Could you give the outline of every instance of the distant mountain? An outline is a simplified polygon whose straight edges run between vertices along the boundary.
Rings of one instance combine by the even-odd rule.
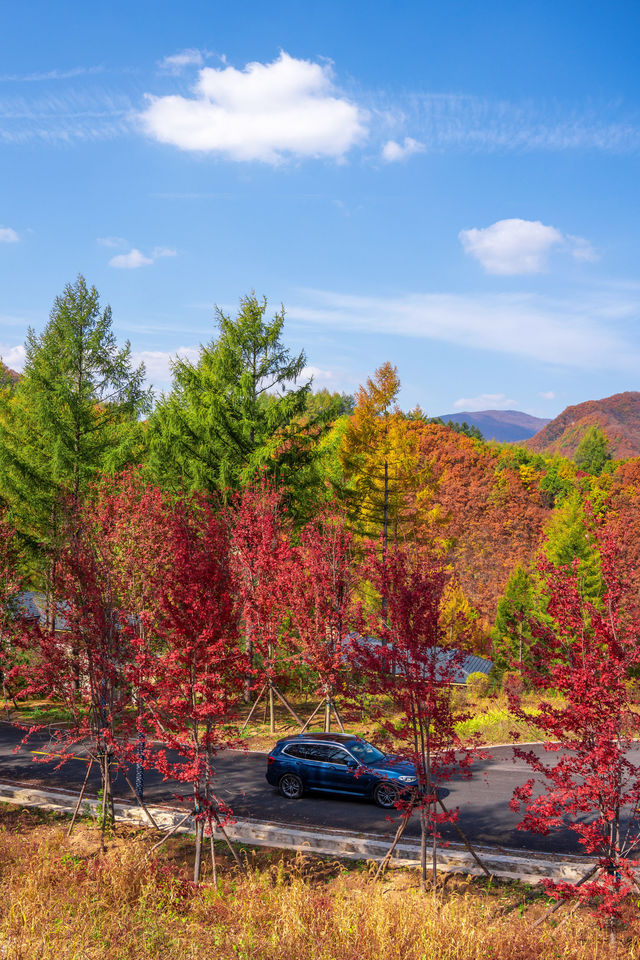
[[[556,453],[572,458],[587,427],[598,426],[604,432],[609,440],[611,453],[614,458],[626,458],[640,455],[640,392],[628,391],[599,400],[584,402],[567,408],[557,417],[551,421],[526,443],[527,447],[535,452]]]
[[[460,423],[465,422],[471,426],[476,426],[482,433],[486,440],[494,439],[500,442],[524,441],[530,438],[550,422],[548,419],[538,418],[522,412],[510,410],[487,410],[471,412],[462,411],[452,414],[441,415],[441,419],[445,422],[454,421]]]
[[[20,378],[20,374],[8,367],[0,361],[0,382],[6,377],[9,381],[13,383],[17,383]]]

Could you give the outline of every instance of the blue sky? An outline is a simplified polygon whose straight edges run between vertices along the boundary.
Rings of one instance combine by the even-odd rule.
[[[430,414],[501,406],[552,417],[569,404],[639,387],[638,162],[640,151],[639,71],[640,5],[634,2],[403,2],[219,2],[49,3],[6,4],[0,55],[0,355],[19,369],[26,328],[42,329],[55,296],[81,271],[111,305],[118,337],[129,340],[157,388],[167,387],[171,355],[191,356],[214,335],[213,303],[233,312],[240,296],[252,289],[287,310],[287,341],[294,351],[304,347],[316,386],[351,391],[385,359],[398,365],[406,408],[419,404]]]

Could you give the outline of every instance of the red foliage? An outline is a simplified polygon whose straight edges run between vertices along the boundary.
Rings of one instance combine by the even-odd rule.
[[[536,648],[531,661],[539,666],[523,669],[536,689],[555,688],[563,698],[562,706],[543,700],[535,717],[514,703],[518,715],[535,723],[546,735],[545,751],[558,759],[540,759],[532,751],[516,750],[543,782],[542,792],[534,796],[535,776],[515,791],[512,809],[526,809],[520,828],[544,834],[564,824],[574,831],[586,854],[595,860],[599,871],[589,883],[579,884],[545,882],[550,891],[559,897],[597,898],[597,910],[608,919],[618,916],[620,904],[631,889],[640,836],[637,817],[640,804],[640,769],[628,753],[638,732],[639,718],[632,706],[628,675],[640,666],[640,649],[637,642],[639,622],[626,616],[621,603],[625,587],[618,574],[618,545],[595,528],[592,532],[599,545],[606,590],[600,607],[582,598],[576,565],[559,569],[543,559],[538,566],[547,586],[549,624],[531,623]]]
[[[497,602],[514,567],[519,563],[528,564],[540,540],[543,527],[550,514],[543,495],[535,484],[528,487],[516,468],[500,462],[498,450],[441,426],[429,425],[423,428],[420,440],[421,454],[432,464],[436,491],[433,505],[440,511],[439,523],[433,528],[433,534],[440,543],[444,558],[453,570],[465,596],[482,616],[486,635],[493,619]],[[488,643],[479,650],[488,653]]]
[[[319,692],[330,705],[334,692],[343,690],[350,671],[349,657],[352,636],[359,628],[361,622],[360,607],[356,593],[361,580],[361,570],[356,557],[354,538],[346,523],[346,517],[335,504],[330,504],[319,516],[304,527],[289,567],[289,613],[293,642],[297,643],[302,661],[316,673],[319,683]],[[330,715],[328,709],[325,720],[326,726]]]
[[[411,800],[398,803],[398,807],[406,811],[407,803],[420,811],[423,838],[430,834],[435,841],[441,823],[457,821],[457,811],[446,811],[438,799],[437,787],[455,773],[470,774],[471,753],[462,746],[456,733],[452,686],[458,672],[462,653],[444,648],[439,616],[441,600],[446,580],[442,567],[422,553],[402,546],[394,546],[389,552],[370,556],[372,582],[382,602],[370,625],[376,642],[364,639],[357,644],[359,664],[373,691],[386,693],[401,717],[400,724],[387,721],[383,724],[394,741],[397,754],[415,765],[418,777],[417,789]],[[423,879],[426,873],[425,848],[423,841]]]
[[[149,530],[144,542],[156,542],[160,532],[172,559],[140,617],[144,627],[135,640],[137,655],[132,677],[140,703],[139,729],[143,727],[162,743],[148,758],[164,776],[192,786],[198,816],[211,821],[229,813],[213,792],[215,752],[237,742],[230,713],[241,695],[242,679],[248,668],[238,646],[238,624],[233,598],[227,527],[204,499],[194,495],[171,504],[162,501],[151,486],[141,501],[141,521]]]
[[[261,683],[268,678],[274,679],[279,652],[281,661],[284,645],[283,625],[290,595],[291,544],[285,509],[281,492],[264,479],[259,483],[248,486],[235,497],[228,513],[230,532],[230,561],[237,612],[248,658],[254,667],[253,683]],[[260,670],[255,670],[254,653],[260,656]]]

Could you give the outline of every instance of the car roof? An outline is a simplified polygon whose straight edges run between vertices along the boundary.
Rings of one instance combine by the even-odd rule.
[[[357,735],[353,734],[333,733],[326,733],[314,731],[309,733],[300,733],[283,738],[277,743],[287,743],[301,741],[316,741],[342,743],[351,743],[360,739]]]

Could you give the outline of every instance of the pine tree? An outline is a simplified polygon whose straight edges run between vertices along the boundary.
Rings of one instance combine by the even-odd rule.
[[[601,474],[606,464],[612,458],[609,449],[609,442],[604,432],[596,426],[591,426],[585,432],[576,450],[575,461],[579,468],[596,476]]]
[[[293,386],[302,376],[306,361],[304,351],[293,357],[282,342],[284,308],[266,320],[267,301],[252,294],[241,298],[239,315],[232,319],[217,308],[218,338],[200,349],[198,363],[177,359],[173,367],[173,390],[158,404],[151,422],[149,466],[159,482],[175,488],[211,492],[241,487],[263,469],[283,483],[295,483],[310,458],[310,440],[299,420],[305,410],[310,384]]]
[[[545,555],[557,567],[569,565],[578,560],[578,579],[585,598],[595,602],[602,593],[603,587],[598,549],[586,524],[585,511],[580,492],[576,490],[566,500],[563,505],[554,512],[546,530],[547,540],[544,550]]]
[[[516,663],[521,670],[523,665],[530,665],[530,652],[532,641],[531,622],[535,620],[537,615],[542,616],[542,599],[538,596],[533,576],[522,566],[518,564],[513,571],[508,581],[503,595],[498,602],[495,623],[493,630],[493,654],[496,674],[501,675],[504,670],[512,669]]]
[[[88,288],[84,277],[80,276],[56,298],[45,330],[39,336],[30,328],[26,343],[26,363],[23,375],[13,389],[0,391],[0,486],[17,528],[25,540],[40,572],[50,563],[57,550],[63,500],[75,507],[92,479],[107,467],[123,467],[140,432],[138,418],[150,405],[150,394],[143,389],[144,367],[132,368],[129,343],[119,350],[113,331],[110,306],[102,310],[95,287]]]

